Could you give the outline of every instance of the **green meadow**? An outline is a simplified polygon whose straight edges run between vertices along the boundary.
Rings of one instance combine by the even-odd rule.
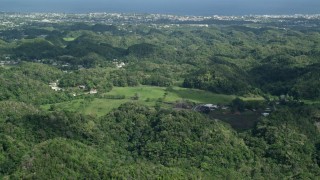
[[[150,86],[139,86],[135,87],[115,87],[109,92],[101,94],[105,96],[116,95],[121,95],[126,97],[123,99],[111,99],[94,97],[94,98],[79,99],[71,101],[60,103],[54,104],[55,108],[63,110],[79,112],[89,115],[103,116],[109,112],[113,109],[119,107],[121,104],[132,101],[137,102],[149,106],[154,106],[160,99],[167,103],[173,103],[177,101],[184,100],[192,101],[192,102],[200,104],[202,103],[221,104],[228,104],[237,96],[233,95],[229,95],[217,94],[206,91],[176,87],[170,88]],[[45,105],[41,108],[48,110],[50,109],[51,105]],[[133,100],[133,96],[138,96],[138,100]],[[251,101],[255,98],[250,98]],[[256,100],[260,100],[258,97]]]
[[[70,42],[75,40],[77,38],[70,37],[66,37],[62,39],[65,41]]]

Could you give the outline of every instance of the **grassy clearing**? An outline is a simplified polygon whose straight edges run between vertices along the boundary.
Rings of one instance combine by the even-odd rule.
[[[70,37],[66,37],[62,39],[65,41],[70,42],[75,40],[77,38]]]
[[[122,100],[102,99],[95,98],[91,100],[79,99],[75,100],[61,103],[54,104],[54,105],[57,109],[75,112],[78,112],[83,113],[87,115],[94,115],[99,116],[99,117],[104,115],[111,111],[113,109],[118,107],[122,104],[128,102],[127,98]],[[53,105],[49,104],[47,105],[43,105],[41,108],[45,110],[49,110],[51,106]]]
[[[84,103],[84,99],[79,99],[75,100],[61,103],[59,103],[54,104],[58,109],[70,111],[80,111],[82,107],[81,105]],[[41,108],[45,110],[49,110],[51,108],[52,104],[49,104],[41,106]]]
[[[215,103],[228,104],[237,96],[231,95],[216,94],[206,91],[198,90],[194,89],[190,89],[177,87],[173,87],[173,88],[168,90],[167,93],[166,97],[163,101],[170,102],[174,102],[178,100],[182,100],[183,99],[192,101],[196,103]],[[106,93],[106,94],[111,95],[124,95],[128,98],[133,96],[136,94],[140,95],[139,101],[143,102],[147,100],[151,101],[155,101],[160,98],[164,97],[166,92],[166,88],[162,87],[144,86],[141,86],[137,87],[116,87],[110,92]]]
[[[236,96],[232,95],[229,95],[217,94],[206,91],[193,89],[182,88],[176,87],[172,89],[174,90],[169,91],[168,98],[169,101],[173,101],[181,99],[186,99],[192,101],[196,103],[209,103],[216,104],[220,103],[223,104],[227,104],[231,102]]]
[[[105,115],[113,109],[118,108],[120,105],[125,103],[129,101],[126,99],[120,100],[102,99],[98,99],[96,98],[88,104],[83,110],[83,113],[89,115],[95,115],[100,117],[101,116]]]
[[[2,68],[7,69],[7,70],[12,68],[14,66],[8,65],[3,65],[5,66],[0,66]]]
[[[247,101],[264,101],[265,99],[263,97],[259,96],[254,96],[250,97],[240,97],[242,100]]]
[[[139,101],[145,102],[148,98],[151,101],[155,101],[158,99],[163,97],[165,92],[165,88],[161,87],[143,86],[139,86],[137,87],[114,87],[111,92],[105,93],[107,95],[123,95],[127,98],[125,99],[129,99],[137,94],[139,95]]]
[[[56,108],[69,111],[80,112],[89,115],[103,116],[109,112],[113,109],[119,107],[121,104],[132,101],[135,101],[148,106],[154,106],[158,100],[164,98],[164,102],[175,102],[181,100],[188,100],[197,103],[227,104],[228,104],[237,96],[231,95],[216,94],[209,92],[200,90],[175,87],[167,89],[163,87],[145,86],[140,86],[136,87],[115,87],[109,92],[103,94],[106,95],[124,95],[126,99],[115,99],[93,98],[91,100],[81,99],[60,103],[55,104]],[[50,109],[51,105],[45,105],[41,107],[46,110]],[[136,95],[139,96],[138,100],[133,100],[132,97]],[[248,98],[246,99],[252,100],[256,100],[258,99]],[[169,106],[164,104],[165,107]]]
[[[303,100],[302,102],[306,103],[304,104],[313,105],[319,105],[320,104],[320,100]]]

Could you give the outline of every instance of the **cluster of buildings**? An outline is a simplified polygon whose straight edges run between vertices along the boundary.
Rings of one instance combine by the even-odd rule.
[[[11,61],[0,61],[0,66],[11,65],[15,65],[19,63],[18,61],[13,61],[9,60]]]
[[[59,87],[58,86],[58,80],[55,82],[53,82],[49,83],[49,88],[50,86],[52,90],[56,91],[60,91],[63,89]]]
[[[127,24],[178,24],[187,22],[190,24],[206,24],[200,22],[206,22],[211,20],[232,21],[240,21],[263,22],[268,22],[272,21],[276,22],[283,21],[295,21],[299,18],[299,21],[320,20],[320,14],[302,15],[304,14],[286,15],[258,15],[236,16],[223,16],[219,15],[205,16],[187,16],[163,14],[146,14],[124,13],[97,13],[77,14],[55,13],[8,13],[0,12],[0,29],[5,28],[16,28],[20,26],[28,25],[34,23],[71,23],[91,23],[114,24],[122,25]]]
[[[54,82],[49,83],[49,88],[50,86],[52,90],[57,91],[63,91],[63,89],[58,86],[59,80],[57,80]],[[93,88],[94,89],[90,89],[90,91],[86,93],[83,94],[96,94],[98,93],[97,89]],[[81,90],[86,90],[87,87],[84,85],[80,85],[77,87]],[[73,96],[77,96],[77,94],[76,93],[72,93]]]
[[[202,105],[198,105],[193,108],[193,110],[200,112],[204,112],[205,113],[215,110],[221,109],[222,110],[226,110],[230,108],[227,106],[222,105],[206,104],[200,104]]]
[[[116,67],[117,68],[119,69],[124,67],[126,64],[124,62],[120,61],[116,60],[118,59],[113,59],[113,63]]]
[[[222,105],[208,104],[200,104],[202,105],[198,105],[193,108],[194,111],[202,112],[203,113],[209,113],[210,111],[221,110],[226,110],[230,109],[229,106]],[[271,108],[268,107],[266,108],[261,112],[260,110],[262,116],[266,117],[269,116],[272,111]],[[257,110],[253,110],[251,111],[255,111]]]

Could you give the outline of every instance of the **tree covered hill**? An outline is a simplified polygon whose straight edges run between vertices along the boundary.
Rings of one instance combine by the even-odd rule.
[[[314,117],[319,110],[307,107],[280,111],[258,123],[251,132],[237,133],[228,125],[218,120],[212,120],[196,112],[164,110],[156,111],[155,109],[137,104],[125,104],[103,117],[99,118],[64,112],[42,112],[33,107],[26,108],[26,104],[14,102],[2,102],[0,106],[6,107],[10,104],[11,108],[1,116],[1,164],[0,175],[4,178],[30,178],[34,179],[61,178],[134,178],[147,179],[168,178],[183,179],[188,178],[245,178],[249,179],[266,178],[313,178],[319,176],[319,132],[314,125],[315,121]],[[302,111],[307,113],[304,115],[300,115]],[[301,126],[302,122],[306,126]]]
[[[7,30],[1,32],[0,51],[4,55],[0,58],[15,61],[19,60],[40,62],[48,64],[57,64],[62,69],[77,69],[79,65],[86,68],[105,67],[113,66],[114,60],[131,64],[125,69],[130,72],[145,73],[146,65],[154,62],[153,66],[159,67],[163,72],[156,71],[145,75],[170,83],[156,83],[152,80],[140,80],[146,84],[171,84],[176,81],[185,81],[184,86],[197,88],[219,93],[230,93],[242,95],[248,93],[256,93],[260,90],[264,93],[269,93],[273,95],[284,95],[288,94],[297,98],[315,99],[320,98],[315,88],[312,94],[305,92],[301,86],[315,87],[313,78],[301,78],[314,75],[307,74],[319,63],[319,31],[302,29],[297,27],[283,29],[278,27],[259,24],[259,29],[250,25],[228,25],[224,26],[196,27],[186,25],[174,26],[167,28],[157,29],[146,24],[136,25],[111,26],[100,24],[91,25],[83,23],[81,24],[54,24],[50,27],[32,26],[27,26],[18,30]],[[215,72],[216,77],[204,82],[200,78],[202,69],[208,69]],[[174,66],[184,67],[170,72]],[[16,34],[16,38],[10,37]],[[135,77],[136,80],[142,77]]]

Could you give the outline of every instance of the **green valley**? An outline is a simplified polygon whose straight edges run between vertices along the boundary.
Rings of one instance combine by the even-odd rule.
[[[138,86],[136,87],[115,87],[109,92],[105,93],[100,96],[85,96],[84,99],[78,99],[67,102],[60,103],[54,104],[43,105],[42,107],[47,110],[51,109],[55,109],[66,110],[77,112],[83,112],[88,115],[95,115],[100,116],[105,115],[114,109],[127,102],[137,102],[144,105],[149,106],[153,106],[160,101],[163,106],[168,106],[172,108],[175,104],[184,101],[188,101],[199,104],[228,104],[236,97],[231,95],[215,94],[210,92],[202,91],[204,90],[189,89],[177,87],[172,87],[168,88],[151,86]],[[250,100],[262,100],[264,99],[258,98],[250,98]],[[136,95],[138,99],[134,99]],[[117,99],[118,96],[121,99]],[[242,99],[248,99],[247,97]]]

